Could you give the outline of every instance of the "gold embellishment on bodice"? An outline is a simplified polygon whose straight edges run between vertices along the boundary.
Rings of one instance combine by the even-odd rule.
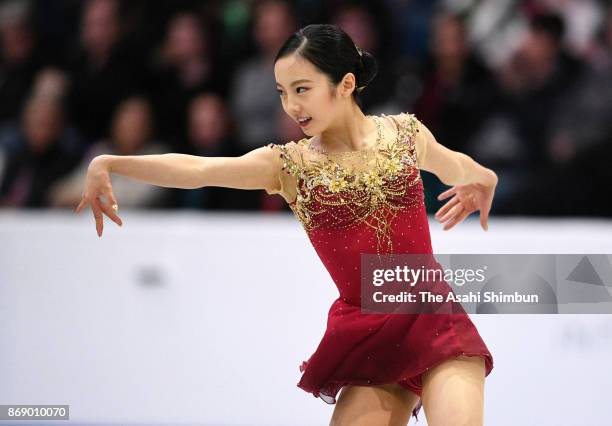
[[[273,148],[280,150],[284,171],[297,179],[297,197],[289,205],[295,215],[307,231],[326,225],[335,229],[347,229],[359,223],[364,223],[376,230],[377,239],[377,252],[381,253],[385,248],[391,253],[393,248],[390,224],[397,211],[421,203],[420,196],[406,197],[407,191],[420,181],[416,154],[415,139],[418,128],[418,122],[414,115],[404,113],[389,117],[395,121],[397,130],[393,138],[381,138],[384,114],[380,117],[371,116],[376,122],[379,138],[372,148],[359,151],[343,152],[326,152],[313,147],[307,138],[284,145],[268,144]]]

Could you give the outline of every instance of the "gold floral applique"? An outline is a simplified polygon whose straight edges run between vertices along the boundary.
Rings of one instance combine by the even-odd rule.
[[[406,199],[405,195],[409,188],[420,182],[415,146],[415,138],[418,131],[418,122],[414,115],[402,113],[397,116],[391,116],[397,127],[396,138],[391,141],[381,141],[369,152],[352,152],[336,156],[318,152],[313,152],[307,139],[302,139],[291,146],[269,144],[280,151],[283,162],[283,170],[297,179],[297,195],[295,201],[290,204],[291,209],[307,231],[323,226],[332,226],[337,229],[347,229],[358,223],[364,223],[376,230],[377,240],[377,252],[392,251],[392,242],[390,224],[397,211],[417,204],[421,201],[415,197]],[[381,125],[380,118],[376,117],[377,125]]]

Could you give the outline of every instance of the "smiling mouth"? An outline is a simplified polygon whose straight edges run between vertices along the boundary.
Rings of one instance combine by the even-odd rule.
[[[312,120],[312,119],[310,116],[308,119],[304,120],[298,120],[298,124],[303,127],[308,125]]]

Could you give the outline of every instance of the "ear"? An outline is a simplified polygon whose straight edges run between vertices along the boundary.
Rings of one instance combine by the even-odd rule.
[[[354,74],[349,72],[343,78],[339,85],[339,91],[341,95],[347,97],[351,95],[356,88],[356,79]]]

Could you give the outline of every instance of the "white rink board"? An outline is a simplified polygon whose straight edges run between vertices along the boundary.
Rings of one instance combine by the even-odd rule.
[[[122,211],[122,229],[107,220],[103,239],[97,239],[90,211],[77,216],[69,212],[23,212],[5,210],[0,213],[0,404],[70,404],[71,421],[61,424],[143,424],[328,425],[333,407],[298,388],[299,366],[314,351],[324,331],[328,309],[338,293],[299,224],[289,215],[212,214],[157,211],[153,212]],[[612,407],[609,402],[612,385],[612,315],[470,315],[494,356],[495,368],[486,381],[485,425],[601,425],[612,419]],[[612,221],[507,219],[491,218],[489,232],[481,231],[476,220],[468,220],[447,233],[430,218],[435,253],[612,253]],[[421,411],[418,425],[426,425],[425,414]]]

